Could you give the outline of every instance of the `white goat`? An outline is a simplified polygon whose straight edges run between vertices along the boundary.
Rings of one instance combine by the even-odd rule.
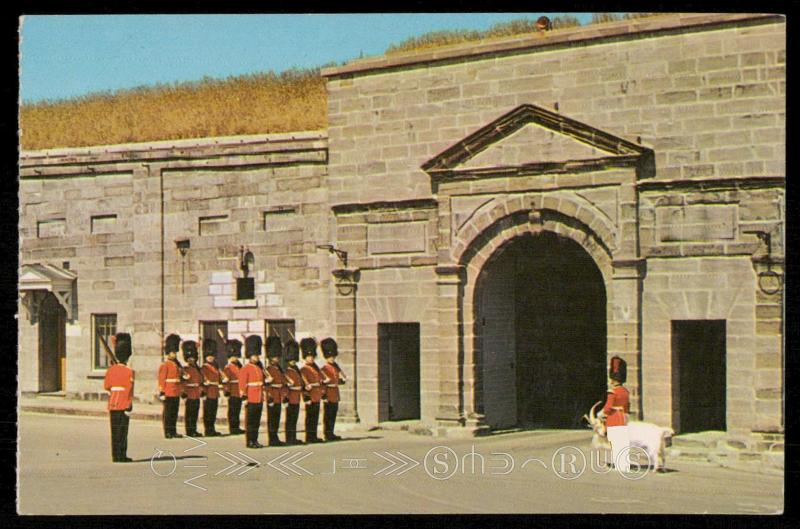
[[[627,425],[631,448],[638,447],[646,452],[655,471],[664,471],[665,465],[666,447],[671,445],[671,441],[674,431],[670,428],[663,428],[651,423],[635,421],[629,421]],[[599,401],[592,406],[588,415],[582,416],[593,430],[591,446],[593,450],[609,450],[611,446],[607,437],[605,421],[597,418],[595,408],[603,402]]]

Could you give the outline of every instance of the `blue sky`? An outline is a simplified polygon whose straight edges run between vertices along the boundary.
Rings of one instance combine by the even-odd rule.
[[[439,13],[435,14],[319,15],[108,15],[24,16],[20,28],[20,95],[24,102],[67,98],[100,91],[201,79],[206,76],[218,78],[270,70],[282,71],[292,67],[313,67],[333,61],[340,62],[366,55],[382,54],[389,45],[432,30],[455,29],[484,30],[496,23],[523,17],[536,18],[544,13],[480,13],[454,14]],[[585,24],[590,18],[590,14],[575,14]],[[546,13],[552,17],[559,13]]]

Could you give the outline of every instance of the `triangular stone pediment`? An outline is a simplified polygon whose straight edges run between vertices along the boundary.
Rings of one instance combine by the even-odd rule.
[[[422,168],[435,179],[470,179],[488,176],[510,176],[543,173],[576,171],[618,166],[635,166],[643,156],[652,156],[652,150],[609,133],[534,105],[520,106],[483,127],[425,163]]]

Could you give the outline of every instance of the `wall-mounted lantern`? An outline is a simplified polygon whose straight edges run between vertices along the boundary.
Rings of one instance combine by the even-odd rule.
[[[180,253],[181,257],[181,293],[184,294],[185,272],[185,258],[190,248],[190,240],[187,238],[175,240],[175,244],[177,249]]]

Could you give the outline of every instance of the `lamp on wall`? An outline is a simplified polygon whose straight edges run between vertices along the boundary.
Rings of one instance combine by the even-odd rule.
[[[175,240],[176,247],[180,253],[181,257],[181,291],[182,295],[185,291],[184,289],[185,269],[185,257],[188,252],[190,248],[190,240],[187,238]]]
[[[317,249],[326,250],[336,255],[341,261],[344,267],[347,268],[347,259],[348,253],[345,251],[336,248],[332,245],[328,244],[322,245],[317,245]]]
[[[248,278],[250,270],[254,267],[254,256],[250,250],[241,245],[240,250],[240,269],[243,273],[243,277]]]
[[[772,265],[778,261],[774,260],[772,255],[771,232],[764,230],[743,230],[743,233],[756,235],[762,244],[762,246],[756,253],[761,255],[753,255],[753,262],[767,265],[765,270],[757,271],[759,289],[764,293],[768,295],[773,295],[780,291],[782,287],[782,275],[772,270]]]

